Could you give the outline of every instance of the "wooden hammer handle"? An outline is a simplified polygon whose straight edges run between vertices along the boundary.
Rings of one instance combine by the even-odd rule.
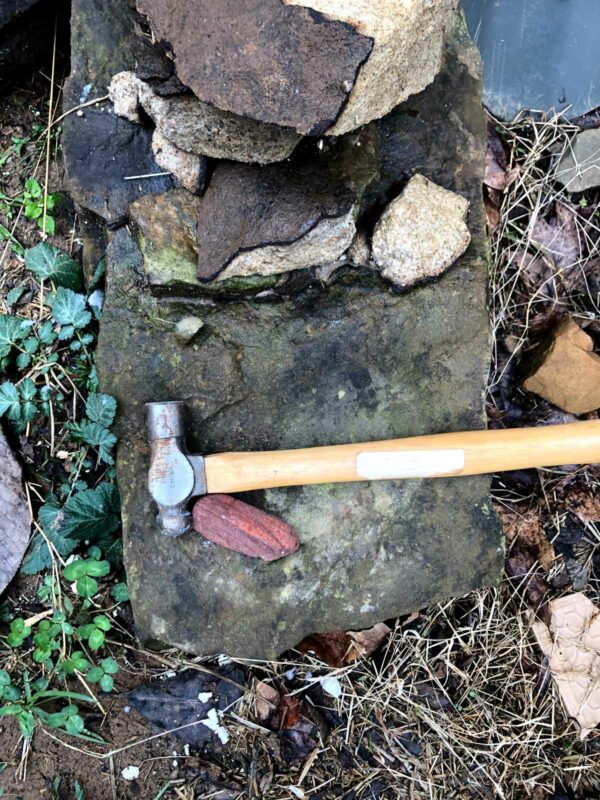
[[[565,464],[583,464],[600,462],[600,419],[566,424],[519,429],[468,431],[364,443],[339,445],[291,450],[217,454],[204,457],[208,493],[230,493],[278,487],[367,480],[442,477],[480,474],[537,467],[549,467]]]

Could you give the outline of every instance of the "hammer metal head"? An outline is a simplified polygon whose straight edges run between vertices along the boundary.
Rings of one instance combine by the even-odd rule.
[[[191,515],[187,508],[191,497],[206,494],[206,482],[203,456],[189,454],[185,446],[185,403],[176,402],[156,402],[146,404],[147,414],[148,437],[151,448],[151,458],[148,476],[148,489],[159,510],[157,520],[164,534],[170,536],[179,536],[191,529]]]

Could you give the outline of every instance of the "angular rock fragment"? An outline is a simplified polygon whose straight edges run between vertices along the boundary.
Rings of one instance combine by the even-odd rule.
[[[295,129],[299,134],[321,135],[336,121],[356,80],[358,71],[371,52],[374,40],[357,31],[354,26],[309,8],[287,6],[280,0],[262,0],[250,3],[228,0],[137,0],[137,9],[147,15],[156,37],[169,43],[174,55],[177,74],[199,99],[217,108],[248,118]]]
[[[108,89],[109,98],[113,104],[114,113],[118,116],[123,117],[134,123],[141,123],[140,110],[140,87],[145,84],[131,71],[124,71],[116,74],[113,78]]]
[[[206,158],[185,151],[175,145],[161,133],[159,129],[155,129],[152,138],[152,148],[157,164],[165,171],[171,173],[182,187],[194,194],[199,194],[203,191],[206,175]]]
[[[176,338],[183,344],[187,344],[191,342],[198,332],[204,327],[204,323],[200,318],[193,316],[183,316],[178,322],[176,326],[175,333]]]
[[[416,175],[409,182],[401,195],[389,204],[376,225],[372,241],[373,257],[383,276],[399,288],[406,288],[439,276],[463,254],[470,243],[471,237],[466,221],[469,204],[465,198],[438,185],[420,175]]]
[[[196,226],[199,203],[198,198],[181,189],[176,189],[154,196],[146,196],[130,205],[130,216],[138,233],[146,256],[143,266],[147,278],[151,284],[168,286],[174,283],[189,284],[198,283],[197,266]]]
[[[592,352],[594,345],[592,338],[579,327],[573,320],[565,319],[553,331],[549,338],[531,353],[525,368],[527,376],[523,382],[523,387],[528,391],[535,393],[567,412],[575,414],[584,414],[600,408],[600,356]]]
[[[406,98],[423,90],[439,72],[442,62],[444,35],[457,5],[455,0],[415,0],[408,3],[391,0],[283,0],[287,4],[311,8],[330,19],[342,20],[373,41],[373,49],[359,71],[348,100],[340,116],[326,134],[336,136],[353,130],[374,119],[381,118]]]
[[[600,186],[600,129],[594,128],[578,133],[572,143],[570,150],[566,152],[557,166],[555,175],[557,180],[570,192],[580,192]]]
[[[263,167],[221,164],[215,170],[208,188],[200,202],[198,222],[198,275],[204,281],[251,275],[272,275],[334,261],[350,246],[355,232],[353,212],[356,201],[355,193],[343,184],[328,176],[326,168],[313,164],[303,168],[299,165],[280,164]]]
[[[159,94],[160,83],[154,87],[139,79],[134,72],[126,71],[114,76],[108,91],[116,114],[135,122],[141,122],[139,110],[140,104],[154,122],[160,134],[178,148],[189,153],[230,160],[255,163],[268,163],[289,157],[301,138],[293,130],[242,118],[228,112],[222,111],[200,101],[190,94]]]
[[[216,158],[245,162],[266,163],[282,160],[290,156],[301,137],[292,130],[243,118],[231,113],[217,109],[190,95],[167,97],[161,97],[143,82],[140,87],[140,99],[144,109],[153,120],[163,135],[183,150]]]

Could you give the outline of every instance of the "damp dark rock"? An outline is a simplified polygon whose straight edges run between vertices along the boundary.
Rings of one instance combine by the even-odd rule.
[[[265,167],[225,164],[217,166],[209,186],[199,204],[198,225],[198,273],[201,280],[225,279],[240,276],[277,274],[329,262],[341,256],[352,242],[355,231],[353,211],[357,198],[351,189],[328,174],[327,167],[316,162],[299,161]]]

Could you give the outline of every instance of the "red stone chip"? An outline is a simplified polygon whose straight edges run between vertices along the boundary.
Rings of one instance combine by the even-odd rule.
[[[207,539],[228,549],[267,561],[273,561],[293,553],[299,548],[299,541],[293,529],[284,521],[250,505],[226,495],[213,494],[205,496],[198,500],[193,509],[193,528]]]

